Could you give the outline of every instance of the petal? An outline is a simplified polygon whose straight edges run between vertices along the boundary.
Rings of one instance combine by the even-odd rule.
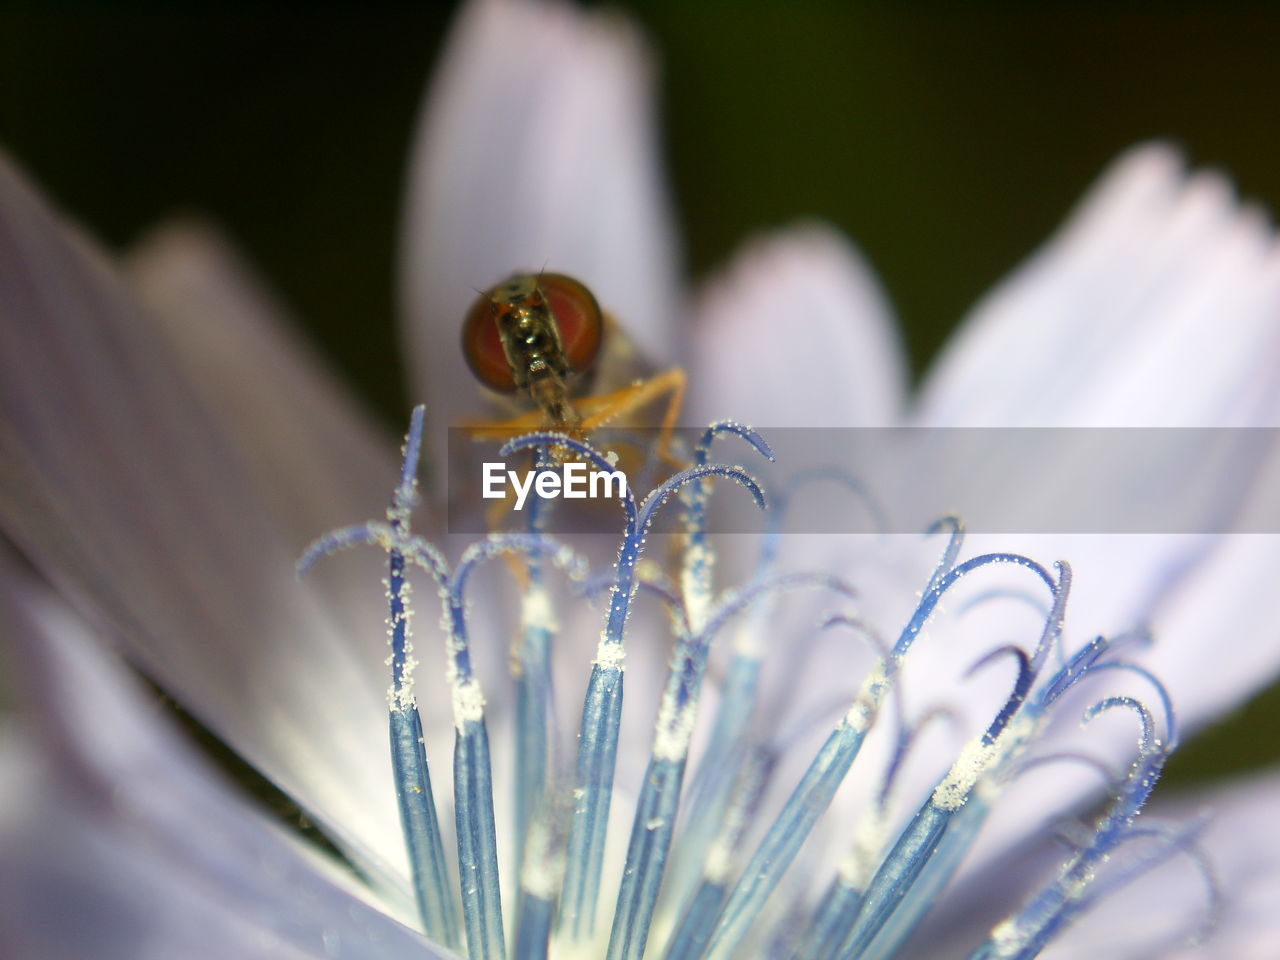
[[[1204,878],[1183,858],[1177,858],[1102,902],[1093,916],[1086,916],[1077,928],[1068,930],[1042,955],[1048,960],[1069,960],[1103,955],[1158,956],[1165,960],[1220,958],[1232,960],[1271,960],[1280,948],[1280,915],[1274,907],[1280,900],[1280,836],[1275,829],[1276,812],[1280,809],[1280,774],[1275,773],[1201,793],[1194,797],[1152,806],[1141,821],[1188,821],[1201,811],[1208,811],[1213,818],[1200,843],[1219,884],[1222,900],[1220,921],[1201,949],[1185,943],[1185,936],[1196,929],[1210,907]]]
[[[229,429],[238,450],[266,495],[274,516],[304,544],[328,523],[380,514],[399,473],[392,437],[386,436],[300,334],[258,277],[212,224],[187,220],[170,222],[149,232],[131,252],[125,265],[129,277],[158,329],[185,367],[185,373],[208,406]]]
[[[1235,535],[1225,538],[1184,586],[1154,618],[1160,643],[1150,654],[1158,672],[1173,692],[1183,721],[1195,728],[1231,710],[1274,679],[1280,670],[1280,644],[1272,643],[1278,614],[1277,605],[1271,597],[1271,574],[1280,564],[1280,539],[1273,535]]]
[[[1213,173],[1184,174],[1175,152],[1160,145],[1138,148],[1120,158],[1046,247],[978,304],[927,378],[917,416],[919,424],[973,426],[1229,426],[1276,422],[1260,415],[1259,403],[1274,413],[1275,380],[1268,376],[1280,358],[1280,256],[1264,219],[1255,210],[1239,207],[1224,179]]]
[[[804,427],[888,426],[896,423],[905,397],[905,360],[886,298],[861,254],[836,232],[823,224],[807,224],[749,243],[722,274],[710,283],[699,305],[690,375],[689,423],[699,424],[729,417],[759,426]]]
[[[376,874],[403,863],[387,757],[369,746],[385,742],[384,682],[377,675],[383,655],[376,628],[361,636],[344,636],[319,589],[297,581],[292,569],[300,544],[277,518],[235,442],[205,404],[191,377],[93,249],[81,238],[70,238],[41,200],[8,165],[0,165],[0,365],[0,522],[35,565],[87,611],[107,636],[117,637],[140,666],[205,724],[295,798]],[[376,558],[370,558],[370,591],[379,594]]]
[[[1047,960],[1095,957],[1255,960],[1274,957],[1280,941],[1280,917],[1273,908],[1280,894],[1280,846],[1274,826],[1275,811],[1280,808],[1280,775],[1273,771],[1253,778],[1153,802],[1139,817],[1137,826],[1184,826],[1207,814],[1210,823],[1196,845],[1208,862],[1222,898],[1217,927],[1199,949],[1185,942],[1210,914],[1210,899],[1205,878],[1190,858],[1179,853],[1127,886],[1115,890],[1058,936],[1041,955]],[[911,955],[933,960],[956,956],[957,945],[969,946],[982,941],[991,927],[1025,903],[1060,867],[1066,853],[1061,843],[1044,834],[981,872],[960,877],[911,943]],[[1119,866],[1145,851],[1138,845],[1122,847],[1112,860]]]
[[[644,352],[659,363],[677,355],[678,330],[673,231],[656,159],[647,58],[631,25],[616,14],[583,14],[561,3],[531,3],[520,0],[478,0],[463,10],[425,105],[411,165],[402,278],[406,331],[416,388],[425,398],[435,429],[430,448],[440,457],[444,450],[442,426],[477,408],[475,386],[461,359],[458,342],[461,319],[475,295],[516,271],[558,270],[577,276],[592,288],[604,308],[614,313]]]
[[[164,338],[203,402],[223,424],[274,519],[297,550],[330,528],[381,514],[398,475],[393,442],[358,405],[223,236],[211,224],[178,220],[151,231],[131,252],[125,266],[158,334]],[[330,607],[351,636],[371,637],[370,628],[385,617],[386,602],[372,586],[377,577],[363,576],[344,559],[320,566],[311,577],[336,601]],[[370,650],[370,664],[381,664],[381,639],[373,635],[379,646]]]
[[[337,870],[303,851],[274,824],[229,792],[143,699],[135,684],[64,607],[27,585],[18,588],[6,567],[0,618],[13,643],[6,661],[24,695],[18,713],[28,736],[21,797],[10,795],[0,827],[0,916],[9,956],[39,958],[95,956],[101,958],[198,957],[332,957],[441,956],[420,937],[322,875]]]
[[[1186,174],[1175,152],[1158,145],[1138,148],[1119,159],[1060,232],[1041,251],[979,304],[929,377],[914,422],[925,426],[1148,427],[1270,427],[1280,422],[1280,380],[1273,376],[1280,354],[1280,250],[1265,218],[1238,204],[1225,180],[1213,173]],[[1066,635],[1074,641],[1139,625],[1154,626],[1158,642],[1142,659],[1167,681],[1183,721],[1195,727],[1269,680],[1280,663],[1257,639],[1278,614],[1259,578],[1280,559],[1280,541],[1261,537],[1223,540],[1219,535],[1081,536],[972,537],[970,551],[1016,548],[1044,562],[1063,557],[1076,569]],[[1147,464],[1116,475],[1114,466],[1082,459],[1064,433],[1060,453],[1036,460],[1024,493],[1047,504],[1065,502],[1095,487],[1111,498],[1119,515],[1150,516],[1153,504],[1169,507],[1180,486],[1168,479],[1198,473],[1210,495],[1187,507],[1183,517],[1190,528],[1227,531],[1258,497],[1269,497],[1280,461],[1274,442],[1257,446],[1248,455]],[[925,451],[912,468],[926,477],[972,475],[973,447],[961,444],[967,459],[940,449]],[[1013,474],[996,440],[984,476]],[[965,491],[956,488],[952,506],[964,511]]]

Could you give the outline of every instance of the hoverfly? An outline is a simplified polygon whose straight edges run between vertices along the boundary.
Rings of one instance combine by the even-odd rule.
[[[484,386],[499,394],[524,398],[535,408],[504,423],[467,425],[476,438],[503,438],[538,429],[552,429],[578,439],[611,422],[634,417],[636,413],[666,396],[658,453],[665,461],[676,463],[668,448],[685,390],[685,372],[677,367],[651,376],[638,376],[644,369],[631,345],[586,286],[563,273],[514,274],[477,297],[462,324],[462,351],[471,370]],[[591,393],[593,387],[608,387],[619,383],[624,384],[602,393]]]

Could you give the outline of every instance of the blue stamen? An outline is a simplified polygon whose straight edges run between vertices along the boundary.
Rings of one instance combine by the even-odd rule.
[[[608,950],[608,960],[639,960],[643,954],[669,851],[694,722],[696,718],[699,691],[712,641],[725,622],[750,607],[764,594],[814,585],[852,597],[852,589],[832,577],[795,574],[755,584],[725,600],[710,616],[696,637],[681,636],[662,700],[652,752],[637,807]]]
[[[523,609],[512,672],[516,694],[513,858],[518,872],[512,960],[547,960],[553,949],[598,950],[594,932],[619,741],[626,628],[641,589],[662,600],[675,640],[612,918],[606,960],[638,960],[661,951],[666,960],[735,960],[748,930],[766,915],[754,954],[796,960],[889,960],[948,883],[1007,783],[1038,765],[1070,760],[1100,771],[1113,794],[1098,821],[1072,840],[1067,865],[973,952],[974,960],[1030,959],[1083,910],[1178,853],[1189,856],[1205,876],[1211,926],[1220,894],[1197,843],[1203,822],[1182,830],[1135,822],[1179,737],[1166,688],[1146,668],[1116,658],[1117,650],[1150,639],[1142,629],[1094,640],[1069,653],[1060,642],[1072,570],[1059,563],[1055,574],[1024,556],[997,552],[959,561],[965,533],[960,520],[947,516],[928,530],[949,535],[912,614],[891,646],[850,613],[829,615],[812,641],[782,660],[781,686],[792,690],[831,626],[850,627],[868,643],[876,659],[853,702],[810,697],[794,712],[780,701],[760,703],[760,670],[778,595],[813,586],[851,599],[853,587],[830,575],[776,571],[785,508],[803,484],[834,479],[863,500],[883,530],[883,514],[860,484],[839,470],[812,470],[787,482],[766,515],[757,569],[744,586],[714,593],[714,557],[705,529],[712,477],[733,479],[765,507],[761,486],[740,467],[708,462],[715,439],[734,435],[771,460],[770,446],[751,429],[729,421],[711,425],[693,451],[694,465],[661,481],[640,503],[629,488],[622,498],[624,531],[613,570],[586,577],[585,563],[543,532],[550,503],[532,499],[524,533],[495,534],[466,548],[453,571],[437,549],[410,531],[423,418],[416,408],[405,444],[401,474],[385,519],[344,528],[316,540],[297,563],[300,574],[329,553],[371,543],[387,552],[391,697],[389,729],[398,803],[422,925],[432,940],[473,960],[507,960],[485,703],[472,660],[466,590],[479,563],[515,555]],[[961,603],[961,611],[1002,598],[1030,604],[1043,620],[1035,646],[1000,645],[975,660],[967,676],[1008,657],[1017,666],[1009,694],[894,837],[891,795],[923,726],[951,714],[935,707],[908,724],[900,684],[902,663],[943,599],[963,577],[997,563],[1022,567],[1048,589],[1047,603],[1028,590],[1002,587]],[[455,727],[454,792],[459,888],[450,883],[413,687],[414,661],[407,570],[422,567],[439,588]],[[550,649],[558,628],[546,579],[549,567],[569,571],[572,597],[610,592],[584,701],[573,778],[556,773]],[[1035,738],[1061,711],[1068,692],[1100,674],[1127,673],[1151,684],[1164,718],[1132,695],[1107,695],[1084,710],[1084,723],[1115,709],[1131,710],[1140,721],[1137,757],[1122,778],[1086,754],[1061,752],[1027,758]],[[890,753],[844,862],[814,902],[790,870],[885,708],[891,708]],[[735,637],[704,762],[692,790],[684,791],[689,749],[714,641],[737,617],[747,621]],[[745,869],[737,870],[738,852],[785,753],[822,726],[830,732],[771,824],[763,826]],[[657,510],[677,495],[683,504],[684,553],[679,586],[639,562]],[[548,467],[552,449],[610,471],[614,465],[585,441],[541,431],[504,444],[503,456],[531,449],[536,470]],[[1142,840],[1141,854],[1105,866],[1117,849]],[[666,943],[651,942],[664,923],[673,925]],[[1057,646],[1055,669],[1043,669]]]
[[[1023,704],[1035,680],[1034,668],[1030,658],[1022,649],[1016,646],[1007,645],[999,647],[985,655],[966,671],[966,676],[972,676],[987,665],[1004,656],[1012,656],[1018,664],[1018,674],[1012,693],[984,733],[983,742],[989,745],[994,743]]]
[[[711,960],[726,960],[739,944],[764,903],[777,884],[831,800],[861,748],[867,732],[891,686],[901,660],[927,622],[943,595],[959,580],[972,571],[991,564],[1010,563],[1026,567],[1039,575],[1055,594],[1059,586],[1042,566],[1020,555],[999,553],[985,554],[943,571],[942,565],[953,561],[963,535],[959,522],[952,522],[952,535],[939,567],[935,570],[913,616],[900,635],[888,660],[882,660],[864,682],[864,687],[846,716],[832,731],[760,844],[726,903],[706,955]]]
[[[916,924],[934,898],[952,876],[989,811],[989,801],[974,790],[981,778],[1020,750],[1030,733],[1014,734],[1008,743],[1002,743],[1013,719],[1023,707],[1041,664],[1060,634],[1071,580],[1069,567],[1060,563],[1057,582],[1035,562],[1009,555],[991,554],[965,562],[932,580],[935,591],[946,590],[964,572],[992,562],[1012,562],[1029,568],[1049,586],[1052,602],[1033,657],[1016,647],[1003,647],[981,659],[972,669],[977,669],[1001,655],[1014,654],[1020,668],[1012,692],[980,739],[967,748],[907,825],[867,887],[856,916],[835,956],[841,958],[874,958],[890,955]]]
[[[636,570],[647,530],[657,509],[684,485],[716,475],[736,480],[750,491],[761,507],[764,495],[752,477],[739,468],[714,464],[702,464],[678,472],[653,491],[639,508],[629,487],[622,499],[627,525],[616,565],[616,576],[604,629],[584,701],[580,732],[575,794],[577,801],[569,835],[567,860],[559,922],[561,929],[577,940],[592,936],[616,760],[623,690],[622,667],[624,629],[636,586]],[[602,470],[612,470],[612,465],[588,444],[560,434],[536,433],[510,441],[500,450],[503,456],[540,444],[560,444]]]
[[[681,572],[681,587],[687,610],[691,611],[693,626],[700,629],[701,622],[712,603],[713,592],[712,579],[714,554],[708,543],[706,531],[706,512],[711,493],[709,479],[686,485],[683,491],[685,502],[683,528],[686,539]],[[769,462],[775,459],[772,449],[756,432],[734,421],[722,421],[710,425],[695,446],[693,463],[700,468],[708,465],[711,446],[719,436],[738,436]],[[765,550],[777,538],[768,534],[769,518],[776,510],[766,511]]]
[[[468,547],[457,565],[448,594],[448,642],[452,658],[451,683],[457,732],[454,767],[455,803],[461,887],[470,960],[504,960],[506,954],[499,877],[489,744],[483,709],[484,700],[472,670],[466,620],[465,587],[477,565],[506,554],[539,555],[566,566],[573,558],[562,548],[543,536],[526,534],[497,534]]]
[[[704,761],[692,788],[680,851],[667,879],[665,896],[670,902],[687,904],[695,885],[700,884],[701,866],[713,843],[730,803],[735,780],[746,755],[761,665],[762,646],[743,631],[730,662]],[[684,556],[682,584],[689,606],[703,619],[712,605],[711,573],[713,553],[706,544],[705,519],[707,496],[702,483],[690,486],[684,524],[688,541]],[[776,565],[783,523],[794,492],[807,483],[832,478],[864,496],[875,514],[877,508],[855,480],[841,471],[814,470],[788,482],[766,513],[760,553],[752,583],[766,582]],[[755,434],[730,421],[709,427],[696,449],[695,462],[705,464],[713,439],[725,432],[745,438],[757,451],[773,461],[773,451]],[[772,618],[772,605],[760,603],[755,623],[764,625]]]
[[[1154,717],[1142,702],[1130,696],[1110,696],[1090,706],[1084,715],[1085,723],[1111,709],[1127,709],[1133,711],[1140,721],[1141,731],[1138,756],[1106,812],[1093,831],[1091,842],[1077,853],[1056,879],[1046,886],[1023,910],[996,926],[990,938],[976,949],[969,960],[1006,957],[1028,960],[1037,955],[1062,927],[1097,899],[1086,895],[1093,882],[1096,868],[1108,858],[1113,850],[1133,837],[1135,818],[1153,789],[1173,748],[1174,718],[1164,686],[1146,671],[1141,673],[1155,686],[1166,711],[1167,738],[1162,742],[1156,735]]]
[[[927,594],[937,589],[941,578],[949,571],[953,570],[965,537],[965,528],[960,518],[952,515],[948,515],[934,522],[925,532],[926,538],[949,529],[950,531],[947,543],[943,553],[939,559],[924,593]]]
[[[562,798],[547,790],[532,822],[525,852],[524,866],[519,878],[519,898],[515,960],[545,960],[554,923],[556,906],[564,863],[563,831],[567,810]]]
[[[551,675],[551,647],[558,628],[544,581],[543,564],[539,557],[529,556],[525,561],[526,582],[521,600],[520,642],[516,643],[513,670],[516,706],[513,716],[513,735],[515,743],[515,777],[514,781],[515,825],[514,850],[517,877],[522,875],[531,822],[535,810],[546,801],[547,770],[552,760],[552,732],[557,727]],[[536,493],[536,483],[534,493],[525,512],[528,534],[543,533],[553,502]],[[551,467],[550,448],[540,447],[534,450],[535,470]],[[523,903],[517,906],[518,916],[524,918]]]
[[[390,633],[392,685],[390,693],[389,736],[398,807],[411,870],[414,894],[425,933],[456,951],[462,947],[456,903],[451,896],[442,836],[432,789],[421,722],[412,693],[406,581],[404,577],[405,552],[389,544],[409,534],[409,515],[417,500],[416,472],[420,455],[424,410],[420,405],[414,409],[405,443],[401,477],[387,512],[387,525],[370,523],[348,527],[321,537],[304,552],[297,566],[301,576],[322,556],[357,545],[376,543],[387,547],[389,570],[387,593],[390,609]],[[442,585],[446,582],[443,566],[438,554],[415,551],[418,562],[427,566]]]
[[[1095,661],[1088,666],[1085,673],[1095,673],[1107,670],[1119,670],[1135,674],[1147,680],[1155,691],[1160,702],[1164,716],[1168,748],[1171,752],[1179,741],[1179,733],[1172,701],[1164,684],[1148,670],[1140,665],[1126,661],[1109,661],[1099,662]]]
[[[387,590],[391,616],[392,678],[390,725],[392,764],[402,825],[411,864],[415,893],[425,931],[457,950],[462,946],[455,901],[450,895],[444,847],[427,763],[424,734],[406,670],[410,668],[408,634],[407,585],[404,579],[404,552],[392,548],[388,551],[389,573]],[[392,534],[408,533],[408,515],[412,500],[400,494],[413,486],[403,482],[388,513]],[[410,461],[416,466],[421,428],[421,406],[416,410],[406,447],[406,471]],[[444,571],[438,556],[431,557],[434,574],[443,587]]]
[[[928,724],[937,720],[955,718],[943,708],[927,711],[912,728],[907,726],[902,717],[902,696],[895,697],[895,712],[899,727],[895,747],[873,806],[859,825],[854,845],[815,909],[807,931],[792,954],[792,960],[814,960],[835,955],[860,911],[871,872],[883,857],[889,808],[889,797],[910,747]]]

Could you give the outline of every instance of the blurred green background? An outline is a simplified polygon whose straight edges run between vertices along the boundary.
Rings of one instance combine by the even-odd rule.
[[[662,129],[692,277],[724,260],[744,234],[807,215],[822,215],[854,236],[880,272],[902,319],[917,374],[973,300],[1044,238],[1110,157],[1136,141],[1160,136],[1180,143],[1195,162],[1228,169],[1244,194],[1274,210],[1280,201],[1280,91],[1275,48],[1280,12],[1274,5],[1102,4],[680,3],[631,3],[662,61]],[[155,221],[174,212],[198,211],[218,219],[254,261],[336,364],[396,432],[406,405],[392,328],[394,244],[407,144],[424,85],[453,5],[336,3],[305,5],[9,2],[0,9],[0,137],[64,207],[113,247],[124,247]],[[1182,751],[1169,773],[1183,782],[1276,759],[1280,689]]]

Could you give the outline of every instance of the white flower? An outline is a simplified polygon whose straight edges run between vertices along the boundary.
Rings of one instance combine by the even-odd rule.
[[[377,555],[333,558],[300,585],[292,572],[300,547],[325,529],[380,514],[399,476],[392,449],[328,380],[216,238],[189,227],[158,234],[128,265],[147,313],[109,265],[6,165],[0,175],[0,521],[17,551],[3,554],[3,649],[19,707],[4,737],[0,817],[0,942],[11,957],[411,957],[445,952],[419,935],[386,743],[382,576]],[[473,391],[456,353],[457,324],[472,294],[514,269],[548,266],[581,275],[655,360],[684,364],[691,379],[688,423],[730,416],[761,426],[1276,426],[1280,269],[1270,228],[1211,174],[1186,175],[1168,149],[1144,147],[1120,159],[1057,238],[979,306],[913,401],[905,397],[903,363],[884,301],[858,255],[828,229],[809,225],[754,244],[702,296],[687,327],[650,130],[643,50],[626,24],[552,6],[481,0],[466,8],[429,101],[415,160],[403,269],[411,365],[429,413],[427,483],[440,483],[443,427],[472,410]],[[1268,536],[1020,537],[1014,548],[1046,562],[1065,555],[1076,569],[1064,639],[1076,653],[1095,635],[1151,626],[1159,641],[1135,655],[1167,684],[1183,727],[1202,724],[1272,678],[1280,661],[1274,594],[1266,586],[1280,549]],[[1196,858],[1212,858],[1223,903],[1209,955],[1271,958],[1280,939],[1275,910],[1280,861],[1271,818],[1280,784],[1269,777],[1207,797],[1220,812],[1184,857],[1105,897],[1092,924],[1051,929],[1053,956],[1177,955],[1211,905]],[[911,917],[911,955],[966,956],[996,924],[987,955],[1016,955],[1035,919],[1035,891],[1084,904],[1167,838],[1154,832],[1092,875],[1049,840],[1046,825],[1095,795],[1097,776],[1054,762],[1012,782],[966,864],[926,918]],[[1041,751],[1075,749],[1069,737],[1023,709],[994,743],[960,746],[942,723],[921,734],[895,781],[887,823],[866,814],[894,749],[892,722],[853,769],[872,772],[837,803],[785,883],[762,891],[769,930],[784,932],[797,898],[824,890],[829,862],[843,859],[846,887],[864,890],[897,823],[932,795],[934,810],[979,809],[996,779],[988,771],[1034,730]],[[850,709],[849,689],[879,654],[822,640],[783,651],[786,718],[765,717],[779,788],[747,822],[742,851],[717,850],[695,866],[731,876],[766,828],[837,715],[857,734],[877,710],[875,671]],[[149,702],[104,644],[111,643],[316,819],[361,875],[323,859],[217,778]],[[855,582],[866,617],[891,639],[909,618],[934,560],[916,544],[874,559],[831,538],[803,538],[796,553]],[[1044,627],[1045,613],[981,616],[945,615],[901,688],[915,725],[975,659]],[[641,787],[666,653],[642,636],[628,639],[628,701],[649,715],[620,734],[617,808]],[[421,627],[417,683],[437,797],[449,797],[450,698]],[[487,581],[471,625],[478,675],[502,677],[502,615],[512,597]],[[510,766],[512,704],[491,684],[487,709],[500,790]],[[1118,771],[1134,757],[1132,729],[1099,719],[1087,733],[1091,750]],[[1011,682],[994,667],[966,686],[960,703],[993,717]],[[596,645],[598,613],[561,618],[565,657]],[[601,916],[611,911],[630,818],[615,808],[615,863],[601,884]],[[1066,455],[1043,465],[1050,493],[1079,482],[1082,466]],[[677,922],[678,910],[660,904],[658,937]],[[1109,836],[1107,823],[1082,834],[1084,845]],[[1159,765],[1155,734],[1139,761]],[[1150,483],[1118,495],[1149,499]]]

